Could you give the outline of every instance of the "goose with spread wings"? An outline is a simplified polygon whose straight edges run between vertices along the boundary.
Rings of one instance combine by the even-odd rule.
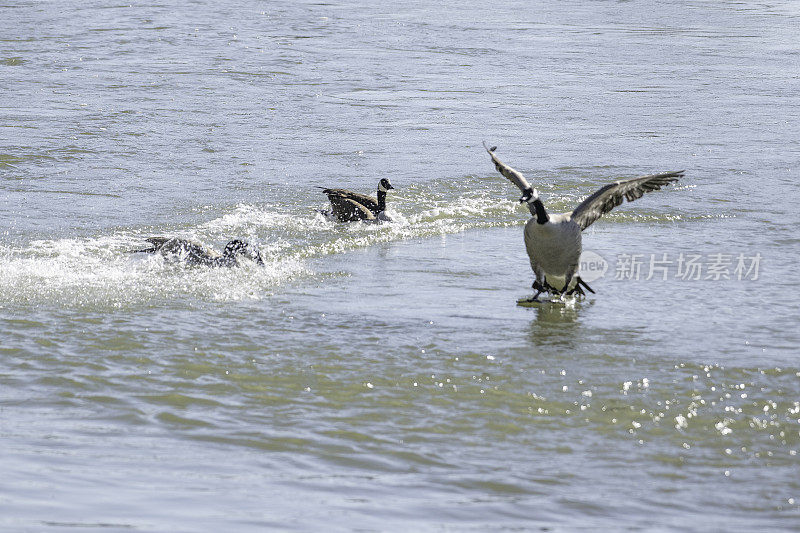
[[[526,203],[532,217],[525,225],[524,238],[526,248],[535,277],[532,288],[537,291],[531,300],[536,300],[542,292],[585,295],[583,288],[595,292],[577,275],[582,247],[582,231],[625,200],[630,202],[642,197],[647,192],[658,190],[683,176],[684,171],[667,172],[617,181],[602,187],[570,212],[555,214],[548,213],[536,190],[532,188],[523,175],[499,160],[495,153],[496,147],[489,148],[484,142],[485,147],[498,171],[523,192],[520,202]]]

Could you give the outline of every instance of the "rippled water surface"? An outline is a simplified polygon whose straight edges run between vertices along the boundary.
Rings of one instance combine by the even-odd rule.
[[[800,9],[795,2],[499,2],[484,4],[446,2],[166,2],[157,4],[5,2],[0,13],[0,529],[12,531],[91,530],[191,531],[330,530],[795,530],[800,528],[800,338],[796,275],[800,140]],[[682,182],[612,211],[584,233],[584,249],[597,253],[606,269],[587,300],[527,309],[514,304],[529,293],[532,276],[520,235],[528,214],[480,145],[484,139],[533,182],[551,211],[567,210],[603,184],[620,177],[686,168]],[[267,265],[220,269],[186,266],[132,251],[153,235],[178,235],[218,249],[237,236],[260,247]],[[380,177],[390,177],[389,224],[332,223],[317,212],[327,204],[320,185],[373,192]]]

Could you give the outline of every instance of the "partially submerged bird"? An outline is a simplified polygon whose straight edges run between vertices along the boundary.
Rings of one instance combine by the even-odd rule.
[[[676,181],[683,175],[684,171],[668,172],[617,181],[601,188],[570,212],[555,214],[548,214],[536,190],[532,188],[522,174],[501,162],[495,155],[496,146],[490,148],[484,143],[485,147],[498,171],[521,190],[523,194],[519,201],[526,203],[533,217],[525,224],[524,235],[525,245],[535,277],[532,288],[537,291],[531,300],[536,300],[542,292],[570,295],[574,294],[585,295],[582,288],[595,292],[577,275],[582,247],[581,232],[602,216],[626,200],[630,202],[642,197],[644,193],[659,189],[663,186]]]
[[[330,211],[321,211],[327,216],[335,216],[340,222],[366,220],[391,220],[385,213],[387,191],[394,188],[386,177],[379,181],[377,192],[377,200],[367,195],[357,193],[343,189],[333,189],[320,187],[328,197],[332,207]]]
[[[221,254],[201,244],[185,239],[174,237],[152,237],[144,239],[153,246],[143,249],[135,250],[131,252],[159,253],[168,260],[188,263],[186,264],[219,267],[228,267],[239,266],[239,258],[246,258],[260,265],[264,266],[264,261],[258,249],[250,245],[245,241],[237,239],[228,242]]]

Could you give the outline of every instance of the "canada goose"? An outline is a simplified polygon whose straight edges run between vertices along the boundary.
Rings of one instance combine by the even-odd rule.
[[[159,253],[169,260],[184,262],[188,264],[218,267],[231,267],[239,265],[238,256],[242,256],[254,261],[260,265],[264,265],[263,258],[258,250],[244,241],[237,239],[228,242],[221,254],[203,245],[189,240],[173,237],[151,237],[144,240],[152,244],[152,247],[138,250],[133,250],[132,253],[144,252],[149,253]]]
[[[494,153],[497,147],[489,148],[484,142],[484,147],[490,155],[497,170],[523,192],[520,202],[525,202],[533,217],[525,224],[524,239],[526,248],[535,277],[532,288],[537,291],[531,300],[536,300],[542,292],[585,295],[581,286],[593,293],[595,292],[577,275],[582,248],[581,232],[602,216],[626,200],[630,202],[642,197],[644,193],[659,189],[663,186],[676,181],[683,175],[684,171],[669,172],[616,181],[599,189],[570,212],[558,214],[548,214],[536,190],[532,188],[522,174],[501,162]]]
[[[321,211],[326,215],[334,215],[340,222],[366,220],[391,220],[385,213],[386,205],[386,195],[387,191],[394,188],[386,177],[379,181],[377,192],[377,200],[369,196],[342,189],[332,189],[320,187],[328,197],[332,207],[331,211]]]

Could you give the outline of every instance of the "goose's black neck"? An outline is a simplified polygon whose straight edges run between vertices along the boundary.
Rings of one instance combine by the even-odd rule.
[[[532,203],[534,207],[538,224],[544,224],[549,221],[549,217],[542,202],[538,197]]]
[[[378,212],[380,212],[385,211],[386,205],[386,191],[384,191],[380,189],[379,188],[377,193],[378,207]]]

